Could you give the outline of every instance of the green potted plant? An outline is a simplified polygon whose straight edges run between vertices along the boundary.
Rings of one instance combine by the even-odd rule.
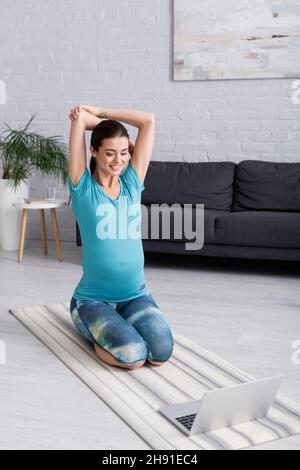
[[[17,250],[19,235],[18,233],[21,219],[21,211],[13,207],[12,203],[29,196],[29,186],[28,181],[32,171],[38,170],[44,175],[53,175],[59,177],[66,185],[68,173],[68,147],[60,136],[55,136],[45,137],[29,129],[35,115],[32,115],[25,127],[20,129],[13,129],[6,123],[3,124],[7,127],[0,133],[0,158],[2,162],[2,176],[0,180],[0,245],[1,249],[6,251]]]

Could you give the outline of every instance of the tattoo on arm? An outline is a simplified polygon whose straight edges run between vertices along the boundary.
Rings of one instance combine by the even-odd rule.
[[[106,111],[102,111],[99,113],[99,117],[102,118],[107,118],[108,115]]]

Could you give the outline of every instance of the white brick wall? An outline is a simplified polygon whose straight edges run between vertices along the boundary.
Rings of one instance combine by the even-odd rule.
[[[8,0],[0,0],[0,79],[6,83],[6,104],[0,104],[0,119],[16,126],[24,124],[32,113],[37,113],[35,128],[47,135],[60,134],[68,141],[69,126],[68,113],[72,106],[78,104],[95,104],[105,107],[124,107],[142,109],[156,112],[156,137],[152,160],[216,161],[225,159],[237,162],[247,158],[280,161],[300,161],[300,130],[299,117],[300,105],[293,104],[291,99],[293,79],[225,80],[214,81],[172,82],[173,0],[51,0],[18,0],[14,3]],[[70,209],[57,211],[62,240],[75,240],[74,221]],[[38,214],[30,214],[27,234],[28,238],[40,238]],[[39,175],[33,175],[30,180],[32,197],[42,196],[45,183]],[[58,186],[58,197],[68,197],[68,187]],[[52,234],[49,215],[47,219],[49,240]],[[127,125],[132,138],[136,136],[136,130]],[[87,147],[90,136],[88,132]]]

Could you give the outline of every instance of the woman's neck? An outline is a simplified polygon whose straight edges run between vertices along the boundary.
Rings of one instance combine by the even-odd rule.
[[[108,176],[106,180],[105,179],[103,176],[103,174],[99,174],[99,171],[96,169],[93,175],[93,177],[97,182],[99,185],[105,189],[112,189],[116,187],[119,183],[119,177],[117,176]]]

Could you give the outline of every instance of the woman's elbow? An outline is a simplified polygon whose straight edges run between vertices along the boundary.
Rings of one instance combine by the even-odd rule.
[[[155,114],[152,112],[148,112],[145,120],[145,124],[150,124],[155,122]]]

